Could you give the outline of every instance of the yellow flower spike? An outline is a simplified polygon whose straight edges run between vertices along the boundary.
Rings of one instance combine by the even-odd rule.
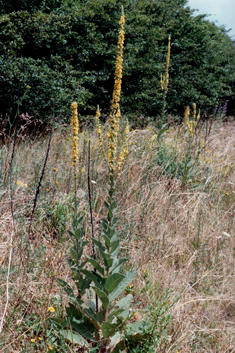
[[[121,90],[122,78],[122,72],[123,66],[122,68],[123,58],[124,38],[125,31],[124,33],[125,18],[123,6],[122,7],[122,14],[119,22],[120,28],[118,41],[117,48],[118,51],[117,56],[115,67],[114,84],[113,96],[112,101],[111,111],[111,115],[114,114],[117,119],[121,115],[119,106]]]
[[[71,122],[73,132],[73,136],[72,153],[72,166],[76,167],[76,163],[78,158],[78,136],[79,126],[78,117],[77,106],[78,106],[77,102],[73,102],[71,106],[72,113]]]
[[[193,120],[196,121],[196,103],[193,103]]]
[[[171,38],[169,35],[168,40],[168,49],[166,61],[165,73],[164,77],[161,73],[160,84],[161,82],[161,87],[162,91],[166,94],[168,90],[169,78],[169,69],[170,61],[171,43]]]

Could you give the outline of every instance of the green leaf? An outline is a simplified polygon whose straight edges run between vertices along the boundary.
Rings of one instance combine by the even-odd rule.
[[[107,292],[110,293],[116,289],[119,284],[125,277],[125,276],[119,273],[115,273],[110,275],[109,276],[105,282],[105,284],[104,286]]]
[[[129,260],[131,258],[126,258],[118,259],[116,256],[111,267],[110,268],[110,272],[113,273],[118,272],[118,269],[119,271],[121,265]]]
[[[132,294],[128,294],[128,295],[122,298],[118,301],[119,302],[114,305],[119,307],[119,309],[123,309],[124,310],[129,309],[131,304],[133,300],[133,298]]]
[[[109,237],[104,234],[102,234],[102,236],[105,241],[106,246],[109,248],[110,246],[110,241]]]
[[[81,229],[76,229],[75,233],[74,234],[75,238],[78,240],[80,240],[83,236],[83,229],[79,228]]]
[[[73,344],[76,344],[82,347],[89,347],[89,345],[87,341],[78,333],[76,333],[70,330],[60,330],[59,332],[65,339],[67,341]]]
[[[95,269],[97,269],[104,277],[104,268],[100,266],[100,264],[94,259],[88,256],[87,257],[88,261],[92,264]]]
[[[104,309],[107,310],[107,309],[109,305],[109,299],[106,293],[102,291],[98,288],[96,287],[92,287],[98,296],[102,303]]]
[[[80,271],[84,274],[90,279],[94,282],[99,289],[103,290],[104,283],[105,281],[102,277],[97,274],[99,273],[95,273],[88,270],[83,270],[85,269],[81,270]]]
[[[71,249],[70,248],[70,251],[72,258],[75,260],[76,264],[79,259],[79,256],[77,255],[79,255],[75,250]]]
[[[63,280],[61,279],[57,279],[57,281],[64,289],[69,296],[74,295],[72,288],[70,287],[68,283],[67,283]]]
[[[95,340],[96,342],[96,338],[98,335],[98,331],[92,323],[88,321],[86,321],[82,323],[79,322],[81,321],[73,320],[71,323],[72,327],[82,336],[94,342]]]
[[[112,291],[109,295],[109,298],[110,302],[117,298],[128,285],[132,282],[136,275],[136,270],[135,270],[128,272],[123,279],[119,284],[117,288]]]
[[[119,247],[120,249],[121,243],[120,245],[120,240],[115,240],[117,241],[112,242],[111,247],[111,252],[113,252]]]
[[[113,336],[118,330],[120,326],[123,323],[118,319],[117,323],[111,323],[107,322],[103,323],[102,328],[101,326],[103,337],[106,338]]]
[[[67,230],[67,231],[71,238],[75,237],[74,236],[74,232],[73,234],[70,230]]]
[[[105,247],[102,243],[97,240],[92,238],[92,240],[94,243],[99,249],[100,250],[105,251],[106,248]]]

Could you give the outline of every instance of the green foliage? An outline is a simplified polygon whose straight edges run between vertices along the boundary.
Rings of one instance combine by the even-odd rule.
[[[49,12],[54,9],[55,9],[60,6],[61,6],[62,2],[61,0],[46,0],[48,1],[42,0],[44,1],[38,0],[16,0],[18,1],[10,0],[6,1],[2,0],[0,0],[0,14],[5,14],[17,11],[22,11],[34,12],[36,11]]]
[[[113,198],[114,186],[110,186],[108,201],[104,203],[107,210],[107,218],[102,220],[102,231],[100,240],[92,238],[93,244],[97,250],[94,256],[86,256],[85,259],[83,254],[84,246],[89,242],[83,240],[84,235],[83,216],[79,215],[73,222],[73,232],[69,231],[73,246],[70,251],[71,256],[68,260],[71,270],[71,276],[76,286],[76,293],[69,284],[60,279],[58,280],[68,295],[70,303],[67,309],[67,315],[66,322],[62,325],[72,327],[74,332],[89,341],[93,341],[96,346],[101,346],[109,347],[110,352],[122,338],[121,334],[124,329],[124,325],[129,316],[130,308],[132,307],[133,295],[129,294],[119,299],[119,297],[125,289],[134,279],[136,271],[125,271],[122,265],[129,259],[120,257],[120,250],[122,240],[116,229],[118,220],[115,216],[116,204]],[[85,297],[90,294],[89,300]]]
[[[158,293],[159,288],[159,284],[152,289],[150,289],[151,285],[147,283],[145,290],[149,292],[150,296],[150,303],[148,307],[144,310],[142,322],[136,322],[130,326],[126,328],[127,353],[150,353],[163,352],[168,340],[169,334],[169,330],[172,319],[170,313],[169,315],[169,310],[172,304],[170,302],[170,295],[167,291],[158,298],[156,293]]]
[[[229,101],[229,107],[235,95],[234,88],[235,46],[224,30],[209,22],[202,16],[193,17],[191,9],[183,7],[187,1],[139,0],[134,2],[130,0],[92,0],[88,2],[68,0],[59,1],[53,0],[45,2],[22,0],[15,5],[11,2],[0,2],[2,14],[0,18],[0,95],[2,103],[0,110],[1,114],[15,114],[17,103],[20,104],[20,111],[44,118],[51,114],[53,98],[56,115],[64,118],[68,117],[68,108],[73,100],[78,101],[80,111],[84,113],[93,106],[100,105],[105,111],[109,110],[113,86],[113,76],[116,54],[116,42],[120,12],[120,6],[124,5],[126,17],[124,61],[124,72],[122,86],[122,111],[129,114],[129,112],[157,117],[161,113],[163,94],[160,87],[160,75],[164,72],[168,35],[172,36],[170,75],[167,103],[167,111],[173,113],[181,113],[184,106],[196,101],[201,109],[211,111],[218,101]]]
[[[3,54],[0,58],[0,68],[1,82],[2,86],[0,90],[0,94],[3,102],[2,107],[2,113],[8,110],[8,114],[15,115],[18,106],[21,111],[26,111],[31,115],[38,117],[43,116],[45,121],[49,121],[54,112],[57,116],[65,115],[69,116],[69,103],[73,100],[77,100],[80,107],[84,106],[85,100],[86,90],[79,85],[77,72],[74,71],[71,66],[66,64],[66,62],[61,62],[59,57],[51,57],[50,66],[40,59],[7,57]]]

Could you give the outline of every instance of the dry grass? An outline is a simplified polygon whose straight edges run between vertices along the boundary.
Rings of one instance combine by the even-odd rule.
[[[137,309],[136,317],[142,317],[141,308],[147,307],[150,299],[150,291],[159,282],[155,295],[157,299],[167,289],[171,291],[171,302],[178,297],[170,309],[172,316],[172,325],[168,331],[169,339],[165,344],[164,352],[235,352],[235,241],[234,216],[235,190],[234,186],[235,174],[234,158],[235,154],[235,126],[231,123],[214,125],[205,150],[201,155],[200,168],[194,171],[194,178],[199,181],[194,188],[189,182],[183,186],[176,166],[175,175],[167,171],[167,166],[174,162],[171,156],[164,164],[158,164],[158,146],[153,129],[131,131],[130,138],[131,144],[129,157],[117,179],[117,197],[119,208],[120,228],[127,238],[122,250],[132,255],[130,267],[134,261],[139,276],[133,285],[133,291],[142,303]],[[48,164],[33,223],[29,257],[25,250],[35,189],[46,150],[46,140],[20,143],[17,147],[14,165],[14,180],[19,179],[28,185],[27,189],[16,186],[14,197],[16,228],[13,241],[13,254],[10,276],[10,299],[0,343],[0,352],[25,352],[44,351],[41,343],[31,343],[31,338],[37,340],[37,331],[34,327],[38,321],[42,323],[41,334],[45,328],[45,320],[49,315],[62,317],[66,299],[55,279],[59,277],[69,281],[69,268],[66,263],[66,253],[69,247],[69,239],[63,230],[69,227],[73,211],[69,208],[73,201],[73,179],[71,173],[71,149],[70,132],[54,132]],[[106,196],[107,168],[98,147],[97,136],[90,132],[92,144],[91,161],[93,185],[92,194],[96,233],[98,230],[99,222],[104,213],[103,202]],[[0,289],[1,293],[0,313],[2,315],[6,301],[6,274],[8,263],[10,235],[12,231],[12,224],[9,194],[7,190],[1,197],[0,214],[0,253],[1,275]],[[80,137],[79,145],[80,155],[80,170],[78,174],[80,207],[89,216],[86,175],[81,169],[86,167],[87,160],[86,151],[88,132],[83,132]],[[187,133],[178,129],[172,129],[163,136],[164,147],[169,151],[179,150],[178,162],[185,153]],[[3,146],[1,156],[3,166],[8,151],[11,147]],[[56,314],[49,314],[47,309],[52,304],[56,309]],[[87,254],[92,250],[88,245]]]

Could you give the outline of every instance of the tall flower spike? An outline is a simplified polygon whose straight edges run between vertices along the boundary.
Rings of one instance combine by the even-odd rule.
[[[122,68],[123,60],[124,36],[125,32],[124,33],[125,18],[123,6],[122,7],[122,14],[119,23],[120,27],[119,36],[117,46],[117,57],[115,67],[114,87],[113,94],[111,110],[111,114],[119,115],[120,113],[119,106],[121,90],[122,76],[122,72],[123,66]]]
[[[119,126],[119,118],[121,114],[119,105],[121,92],[122,74],[122,70],[124,41],[124,37],[125,31],[124,33],[125,18],[123,6],[122,7],[122,14],[119,22],[120,28],[117,46],[117,57],[115,67],[114,83],[113,98],[112,97],[111,115],[109,121],[109,126],[110,126],[108,134],[109,145],[108,150],[108,156],[109,170],[110,174],[113,174],[115,170],[115,163],[117,151],[117,145]]]
[[[165,75],[163,76],[161,73],[161,80],[160,78],[161,88],[165,93],[166,94],[168,89],[169,79],[169,69],[170,61],[171,43],[171,38],[169,35],[168,42],[168,51],[166,61]]]
[[[76,167],[76,164],[78,156],[78,139],[79,123],[78,121],[77,102],[73,102],[71,106],[72,113],[71,122],[72,129],[73,133],[73,137],[72,152],[72,166]]]

